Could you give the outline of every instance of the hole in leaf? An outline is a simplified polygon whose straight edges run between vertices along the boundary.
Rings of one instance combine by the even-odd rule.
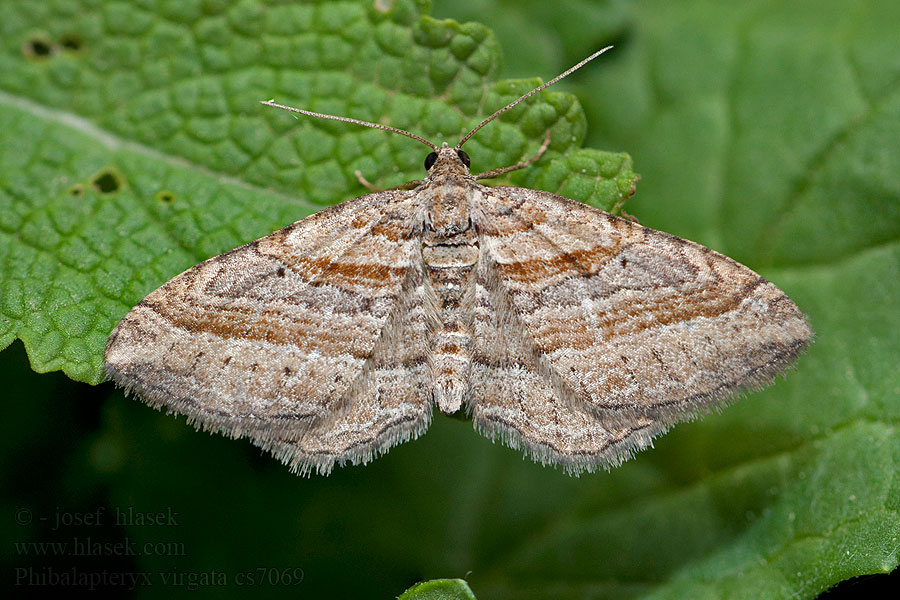
[[[175,194],[167,190],[162,190],[156,193],[156,199],[165,204],[170,204],[175,201],[176,197]]]
[[[91,179],[90,183],[96,190],[102,194],[110,194],[115,192],[124,186],[124,177],[115,169],[108,167],[97,172]]]
[[[68,192],[72,197],[80,197],[84,194],[85,190],[84,184],[77,183],[69,187]]]
[[[60,44],[66,51],[76,52],[82,49],[83,45],[83,41],[80,36],[73,34],[64,35],[60,40]]]
[[[54,53],[53,44],[49,39],[41,35],[33,35],[23,43],[23,53],[28,57],[40,59],[46,59]]]

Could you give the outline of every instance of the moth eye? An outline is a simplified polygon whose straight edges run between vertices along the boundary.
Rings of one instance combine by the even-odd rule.
[[[470,159],[468,155],[465,151],[460,150],[456,150],[459,158],[464,165],[468,168],[470,165]]]
[[[436,161],[438,156],[436,152],[431,152],[426,158],[424,164],[426,170],[430,170],[433,165],[434,165]]]

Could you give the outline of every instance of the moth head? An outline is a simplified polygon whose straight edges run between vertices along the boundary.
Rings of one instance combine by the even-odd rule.
[[[432,167],[438,162],[439,156],[443,155],[447,159],[451,161],[457,161],[463,165],[468,169],[470,166],[470,158],[466,152],[457,148],[448,148],[445,143],[443,148],[432,152],[426,156],[424,164],[426,170],[431,171]]]

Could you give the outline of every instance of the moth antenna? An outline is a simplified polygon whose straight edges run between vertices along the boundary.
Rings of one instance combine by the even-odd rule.
[[[423,138],[407,131],[381,124],[364,121],[347,117],[325,114],[287,106],[276,103],[271,100],[266,101],[260,101],[261,104],[313,117],[350,123],[377,129],[385,130],[403,135],[418,141],[431,148],[432,150],[437,151],[438,147],[434,144]]]
[[[518,104],[562,79],[566,77],[605,52],[612,48],[612,46],[607,46],[588,57],[554,78],[525,94],[499,110],[495,112],[485,119],[474,128],[466,134],[456,146],[455,149],[460,149],[464,143],[483,127]]]

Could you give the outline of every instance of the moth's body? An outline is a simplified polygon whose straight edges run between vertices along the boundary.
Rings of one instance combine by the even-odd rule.
[[[428,428],[434,405],[447,414],[464,409],[481,432],[527,451],[537,461],[560,464],[573,473],[619,463],[672,424],[717,406],[738,390],[765,386],[804,348],[812,333],[801,312],[779,289],[749,269],[709,249],[549,193],[512,187],[488,188],[476,182],[456,149],[443,145],[423,184],[413,190],[377,192],[327,209],[261,239],[193,267],[149,295],[126,316],[110,337],[106,353],[108,375],[152,404],[185,414],[202,426],[236,436],[248,436],[299,471],[327,473],[337,464],[365,462]]]
[[[423,220],[421,238],[421,256],[429,286],[437,298],[438,319],[430,341],[430,364],[432,368],[432,387],[436,404],[442,412],[450,414],[460,409],[466,398],[473,353],[473,329],[476,270],[480,258],[477,219],[477,207],[482,196],[482,187],[468,172],[456,150],[445,145],[437,154],[436,160],[423,187],[416,196],[422,199]]]

